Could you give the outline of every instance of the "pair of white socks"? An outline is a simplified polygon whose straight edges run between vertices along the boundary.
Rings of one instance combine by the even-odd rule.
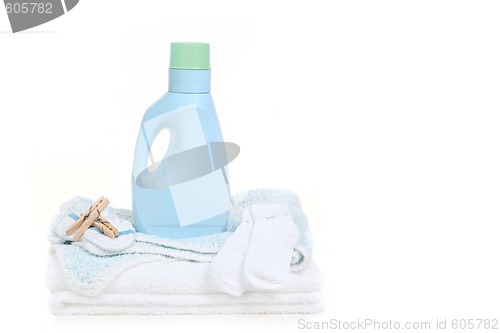
[[[279,204],[269,205],[258,204],[247,207],[243,210],[241,223],[234,233],[226,242],[223,247],[213,260],[211,268],[213,280],[220,290],[231,295],[241,296],[250,285],[259,289],[270,290],[279,290],[286,284],[290,270],[290,263],[294,248],[299,238],[300,234],[287,207]]]

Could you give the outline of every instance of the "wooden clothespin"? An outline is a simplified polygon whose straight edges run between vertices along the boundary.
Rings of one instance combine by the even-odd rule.
[[[98,217],[93,223],[92,226],[97,228],[98,229],[107,236],[113,239],[117,236],[111,227],[109,227],[111,224],[103,219],[102,217]]]
[[[72,234],[78,229],[80,228],[84,221],[85,219],[89,217],[91,212],[97,208],[104,200],[105,199],[102,195],[89,209],[89,211],[85,214],[81,214],[81,216],[65,231],[68,236]]]
[[[85,232],[95,221],[99,217],[101,212],[106,208],[109,203],[108,199],[101,196],[89,209],[85,214],[82,214],[78,220],[74,223],[65,231],[68,236],[75,232],[74,240],[77,241],[82,237]]]
[[[119,232],[118,229],[109,222],[105,220],[104,219],[101,223],[112,231],[115,237],[119,236]],[[113,236],[112,238],[114,238]]]

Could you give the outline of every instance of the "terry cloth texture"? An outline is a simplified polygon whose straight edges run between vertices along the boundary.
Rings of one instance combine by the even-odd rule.
[[[61,314],[68,313],[92,313],[90,304],[109,308],[104,313],[254,313],[258,312],[257,299],[269,299],[269,303],[265,306],[260,307],[262,312],[293,313],[317,312],[319,308],[319,288],[304,299],[300,297],[305,292],[299,292],[291,296],[284,291],[275,293],[270,297],[268,293],[249,293],[238,301],[234,299],[226,304],[226,298],[231,296],[204,289],[198,295],[218,295],[211,301],[204,296],[199,298],[201,303],[187,301],[173,300],[174,296],[178,298],[187,295],[173,290],[164,290],[159,294],[148,294],[138,293],[136,299],[125,302],[124,294],[131,296],[123,290],[108,291],[119,281],[130,271],[156,264],[163,265],[167,271],[174,265],[181,263],[190,267],[207,267],[207,275],[209,264],[241,222],[241,213],[245,207],[255,204],[281,204],[288,207],[300,232],[300,238],[294,250],[290,266],[291,276],[300,276],[310,265],[313,243],[307,219],[302,210],[297,195],[290,191],[271,189],[257,189],[241,193],[233,196],[227,230],[221,233],[188,239],[168,239],[137,232],[135,240],[132,245],[123,251],[115,252],[105,251],[88,242],[75,242],[57,237],[56,227],[68,214],[84,212],[93,202],[89,198],[76,197],[61,205],[59,214],[54,217],[49,231],[50,249],[49,272],[54,272],[53,265],[57,263],[57,274],[49,274],[49,290],[55,276],[64,280],[64,290],[52,290],[51,301],[53,312]],[[126,209],[119,209],[108,206],[106,212],[133,223],[132,212]],[[146,284],[143,279],[131,280],[127,288],[140,291],[140,286]],[[297,305],[292,306],[287,310],[279,310],[287,301],[291,304],[314,304],[307,311]],[[194,273],[199,280],[200,287],[206,288],[210,280],[209,276]],[[168,302],[184,304],[186,308],[172,309]],[[192,310],[194,304],[201,308],[200,312]],[[311,283],[307,277],[303,279],[306,284]],[[168,279],[162,281],[166,285],[170,285]],[[272,303],[274,299],[278,300],[280,297],[285,299]],[[193,299],[195,295],[191,295],[187,298]],[[204,301],[208,308],[203,308]]]

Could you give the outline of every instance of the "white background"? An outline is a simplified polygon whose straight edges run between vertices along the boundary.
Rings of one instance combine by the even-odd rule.
[[[310,321],[373,319],[381,321],[432,321],[437,319],[500,318],[500,224],[500,4],[495,1],[245,1],[82,1],[63,17],[23,33],[11,34],[6,12],[0,9],[0,130],[2,190],[1,284],[2,326],[13,324],[17,331],[25,326],[43,332],[106,330],[161,332],[176,330],[250,331],[295,331],[300,317]],[[130,178],[134,144],[143,111],[167,90],[169,47],[171,41],[203,41],[212,43],[212,91],[225,139],[241,145],[241,154],[230,166],[233,193],[256,187],[286,188],[299,193],[315,238],[314,257],[325,273],[325,310],[320,315],[119,317],[55,317],[50,314],[44,273],[48,249],[47,227],[61,202],[79,194],[93,199],[105,194],[115,207],[131,207]]]

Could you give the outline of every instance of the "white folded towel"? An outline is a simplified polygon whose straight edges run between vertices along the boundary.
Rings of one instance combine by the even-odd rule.
[[[141,264],[130,268],[119,274],[108,286],[104,292],[94,297],[83,296],[77,293],[68,285],[61,266],[55,255],[51,255],[48,264],[48,287],[51,292],[50,305],[53,313],[60,315],[90,315],[149,314],[208,314],[251,313],[316,313],[322,310],[321,291],[323,283],[321,274],[313,260],[303,271],[290,273],[289,281],[283,289],[278,292],[265,292],[249,289],[247,293],[238,297],[220,293],[215,285],[210,282],[210,263],[196,263],[184,261],[167,262],[159,261]]]
[[[51,292],[50,303],[53,314],[81,314],[205,314],[228,313],[316,313],[322,310],[321,295],[322,281],[320,272],[311,259],[312,251],[312,237],[307,220],[302,210],[297,196],[289,191],[266,189],[256,189],[233,196],[227,230],[222,233],[187,239],[166,239],[136,232],[134,244],[124,250],[117,252],[104,251],[87,242],[72,242],[58,236],[56,229],[62,219],[72,212],[82,212],[92,204],[88,199],[77,197],[62,205],[60,214],[55,216],[50,229],[49,239],[51,243],[48,273],[48,287]],[[239,297],[221,293],[211,278],[211,262],[241,222],[242,213],[245,208],[256,204],[265,205],[283,205],[287,207],[300,234],[290,260],[290,277],[281,290],[260,290],[249,288]],[[121,219],[131,221],[131,211],[107,207],[108,213],[114,214]]]

